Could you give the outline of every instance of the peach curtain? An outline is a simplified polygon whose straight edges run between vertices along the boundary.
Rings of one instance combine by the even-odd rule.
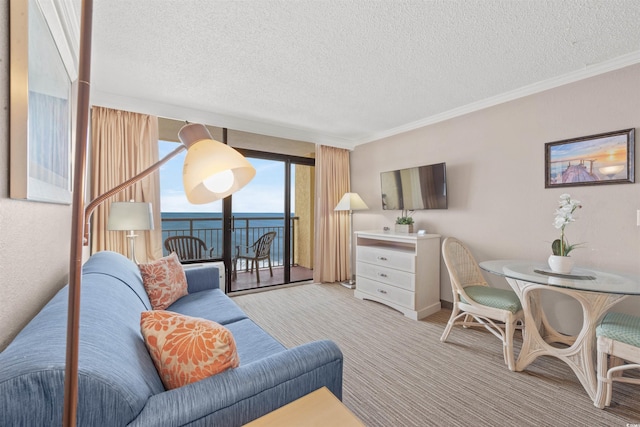
[[[316,152],[315,172],[316,176],[316,203],[315,218],[316,228],[315,251],[313,277],[314,282],[332,282],[348,280],[351,276],[350,258],[348,254],[350,228],[348,211],[333,211],[344,194],[350,190],[349,150],[317,145]]]
[[[91,200],[141,172],[158,161],[158,121],[156,116],[142,114],[99,107],[92,107],[91,144]],[[152,206],[154,225],[154,231],[136,231],[135,250],[137,260],[142,263],[162,257],[162,246],[159,182],[159,175],[157,171],[110,198],[95,209],[91,221],[91,253],[106,250],[118,252],[128,256],[129,250],[125,231],[107,231],[107,224],[111,202],[124,201],[149,202]]]

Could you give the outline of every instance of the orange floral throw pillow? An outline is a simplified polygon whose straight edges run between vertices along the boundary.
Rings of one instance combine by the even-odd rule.
[[[182,266],[175,252],[170,255],[150,263],[139,265],[144,287],[149,297],[153,310],[164,310],[179,298],[188,294],[186,277]]]
[[[169,389],[177,388],[203,379],[239,365],[239,360],[234,339],[230,331],[223,326],[213,321],[183,315],[168,311],[147,311],[141,313],[141,331],[148,349],[165,387]]]

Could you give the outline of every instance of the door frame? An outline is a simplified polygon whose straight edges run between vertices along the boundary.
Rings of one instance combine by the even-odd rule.
[[[277,153],[265,152],[255,150],[232,147],[245,157],[283,162],[285,167],[284,182],[284,189],[285,193],[283,209],[284,225],[284,250],[283,254],[285,271],[284,274],[284,284],[290,284],[291,252],[291,194],[292,190],[291,179],[291,167],[296,164],[315,167],[315,158],[310,158]],[[225,267],[225,293],[231,293],[231,279],[233,264],[232,266],[233,257],[231,241],[233,221],[232,210],[232,194],[223,200],[222,212],[223,222],[223,260]],[[227,137],[226,128],[223,131],[223,143],[227,143]]]

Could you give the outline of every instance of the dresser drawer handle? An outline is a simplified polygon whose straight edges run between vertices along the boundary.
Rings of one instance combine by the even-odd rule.
[[[378,273],[378,276],[383,278],[387,278],[388,276],[384,273]]]
[[[389,260],[387,258],[382,256],[378,256],[377,259],[381,261],[385,261]]]
[[[388,292],[382,289],[377,289],[377,292],[384,294],[388,294],[386,293]]]

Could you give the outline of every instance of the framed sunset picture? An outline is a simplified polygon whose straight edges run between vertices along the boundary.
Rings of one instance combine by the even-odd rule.
[[[617,131],[547,143],[545,145],[545,188],[592,185],[607,184],[634,183],[634,129],[626,129]]]

